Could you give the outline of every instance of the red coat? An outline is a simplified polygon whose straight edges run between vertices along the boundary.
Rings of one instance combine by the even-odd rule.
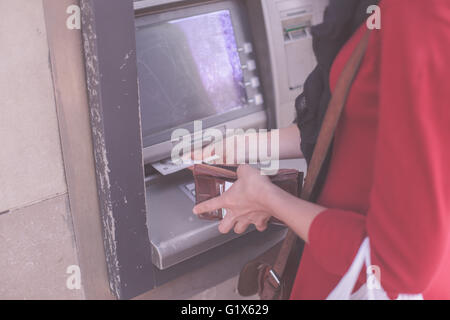
[[[411,294],[423,292],[425,299],[450,299],[450,4],[449,0],[381,0],[381,30],[373,30],[368,49],[359,73],[354,83],[336,133],[333,154],[327,180],[318,202],[328,208],[315,219],[309,232],[309,243],[306,247],[292,293],[291,299],[325,299],[348,269],[364,237],[369,236],[371,241],[372,263],[380,267],[382,287],[393,297],[400,293]],[[330,76],[332,90],[341,71],[366,29],[365,24],[347,43],[336,58]],[[361,275],[360,281],[365,281],[365,276]]]

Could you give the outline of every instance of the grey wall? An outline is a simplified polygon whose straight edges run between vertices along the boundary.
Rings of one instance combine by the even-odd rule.
[[[70,290],[66,288],[67,266],[78,264],[77,254],[68,199],[59,135],[48,48],[43,10],[41,0],[0,0],[0,42],[2,48],[0,54],[0,157],[0,299],[24,299],[37,298],[41,299],[84,298],[83,290]]]

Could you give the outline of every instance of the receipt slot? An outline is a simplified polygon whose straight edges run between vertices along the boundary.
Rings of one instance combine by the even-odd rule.
[[[280,98],[284,89],[290,91],[289,84],[302,83],[300,78],[290,79],[286,69],[280,69],[275,60],[282,59],[304,73],[309,72],[313,59],[312,48],[305,46],[300,50],[301,62],[287,59],[286,48],[304,38],[308,39],[307,27],[317,20],[318,12],[314,1],[225,0],[221,1],[139,0],[108,1],[102,0],[81,0],[85,61],[94,148],[97,184],[110,286],[113,293],[120,299],[131,298],[198,270],[207,270],[218,263],[224,272],[205,272],[216,281],[223,281],[237,275],[243,264],[281,240],[287,231],[275,225],[262,234],[251,229],[244,235],[218,233],[217,223],[200,220],[191,213],[194,203],[193,179],[190,172],[171,163],[172,133],[180,128],[195,137],[195,122],[200,120],[204,129],[216,128],[222,131],[230,129],[269,129],[278,127],[283,118],[288,118],[282,108],[293,102],[293,94]],[[305,7],[306,12],[285,19],[279,14],[287,7],[288,13],[294,12],[292,8]],[[203,279],[202,283],[215,284],[209,279]],[[277,10],[268,10],[276,2]]]

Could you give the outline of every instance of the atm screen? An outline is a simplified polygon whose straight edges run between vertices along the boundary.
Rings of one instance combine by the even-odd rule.
[[[245,107],[247,99],[240,59],[231,18],[230,10],[223,10],[215,12],[155,24],[151,24],[137,27],[137,55],[140,99],[143,135],[147,136],[197,120],[220,115]]]

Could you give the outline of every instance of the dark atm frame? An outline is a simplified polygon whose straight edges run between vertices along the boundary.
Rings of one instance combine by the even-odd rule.
[[[98,196],[103,227],[103,236],[111,291],[120,299],[130,299],[155,288],[188,272],[202,268],[213,261],[226,258],[234,252],[242,251],[246,245],[250,253],[243,260],[227,259],[234,262],[234,274],[247,261],[275,242],[267,243],[263,233],[253,232],[245,237],[245,245],[237,239],[222,245],[220,250],[211,250],[165,270],[159,270],[152,264],[150,243],[146,223],[146,207],[144,173],[138,94],[135,29],[135,15],[133,0],[80,0],[82,16],[82,29],[86,75],[94,150]],[[279,230],[280,236],[278,242],[282,237],[285,230]],[[189,1],[189,3],[203,3],[206,1]],[[210,276],[215,276],[213,271]]]

